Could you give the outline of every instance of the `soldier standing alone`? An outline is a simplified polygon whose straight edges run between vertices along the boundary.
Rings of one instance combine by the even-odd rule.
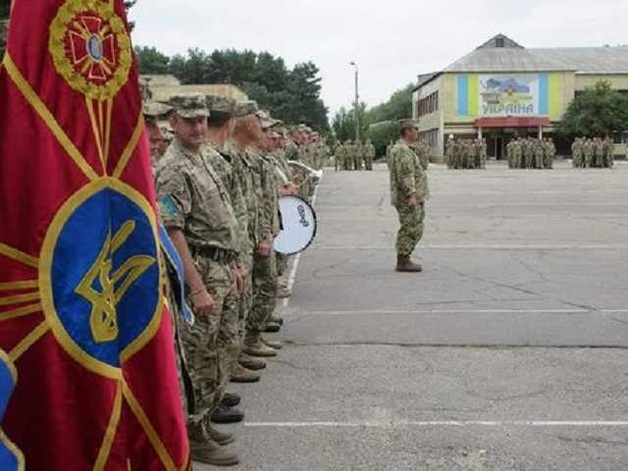
[[[400,224],[396,245],[397,255],[396,271],[405,272],[422,272],[422,266],[412,261],[410,257],[423,234],[423,228],[425,212],[425,202],[429,195],[427,177],[425,172],[417,155],[410,149],[410,145],[418,140],[418,130],[414,121],[404,119],[401,123],[400,139],[391,150],[389,166],[390,174],[391,202],[398,212]]]

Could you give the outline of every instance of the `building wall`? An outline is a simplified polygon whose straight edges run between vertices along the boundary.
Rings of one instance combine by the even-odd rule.
[[[419,128],[421,139],[429,141],[431,148],[431,153],[434,157],[442,155],[442,138],[444,122],[443,117],[443,100],[446,95],[443,90],[443,76],[441,75],[428,83],[413,94],[413,118],[419,120]],[[420,115],[419,104],[422,100],[434,95],[438,96],[437,101],[438,105],[434,111],[427,114]]]
[[[602,80],[610,82],[612,89],[628,91],[628,74],[618,74],[614,75],[604,74],[576,74],[575,79],[575,88],[577,91],[581,91],[588,87],[594,87],[596,83]]]

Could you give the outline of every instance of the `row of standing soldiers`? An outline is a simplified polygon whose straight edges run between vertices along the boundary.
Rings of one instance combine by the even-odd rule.
[[[447,167],[451,169],[482,169],[486,167],[487,153],[487,147],[485,139],[456,139],[450,138],[447,142],[445,151]]]
[[[608,137],[604,139],[597,138],[576,138],[571,147],[572,155],[573,158],[572,163],[574,168],[589,168],[593,167],[602,168],[609,168],[613,167],[614,161],[614,156],[613,154],[614,148],[612,139]]]
[[[325,142],[317,131],[313,131],[309,126],[302,124],[293,129],[286,145],[285,152],[287,160],[298,161],[316,170],[322,169],[328,163],[329,149]]]
[[[181,322],[180,316],[175,316],[176,338],[182,395],[181,402],[187,413],[187,424],[192,460],[222,466],[238,464],[238,456],[224,447],[235,440],[234,434],[217,429],[214,424],[242,421],[244,414],[234,407],[241,401],[239,395],[227,391],[229,382],[255,382],[261,378],[258,371],[266,367],[265,359],[277,356],[281,342],[271,340],[261,333],[278,331],[284,320],[274,315],[278,297],[289,296],[288,257],[273,251],[274,239],[282,229],[277,200],[280,196],[300,194],[302,190],[287,161],[285,149],[290,145],[281,122],[258,108],[255,102],[241,102],[218,96],[187,95],[172,97],[165,109],[152,111],[147,102],[144,111],[154,171],[161,219],[185,266],[185,281],[189,288],[188,301],[197,321],[191,326]],[[174,139],[164,152],[162,134],[157,121],[167,112]],[[292,133],[301,141],[309,140],[308,129],[299,129]],[[282,287],[288,287],[288,293],[280,294]]]
[[[507,158],[509,167],[517,169],[523,168],[548,169],[552,169],[554,160],[556,153],[556,148],[551,138],[539,139],[530,137],[526,138],[519,137],[510,141],[506,147]]]
[[[369,139],[363,144],[359,141],[354,142],[349,140],[343,143],[339,143],[336,148],[334,163],[335,170],[373,170],[373,164],[376,153],[375,148]]]

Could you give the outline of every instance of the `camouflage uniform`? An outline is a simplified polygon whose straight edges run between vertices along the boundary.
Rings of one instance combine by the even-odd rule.
[[[277,283],[278,279],[275,252],[271,249],[269,257],[262,257],[256,251],[254,255],[253,268],[253,299],[251,311],[247,319],[245,343],[250,343],[254,337],[265,330],[267,323],[275,308],[277,296]],[[253,149],[247,149],[247,154],[253,163],[253,169],[254,186],[258,203],[258,218],[255,230],[255,237],[258,245],[265,241],[269,243],[272,249],[273,241],[273,233],[278,233],[279,225],[276,182],[273,174],[274,170],[270,161],[258,151]]]
[[[234,143],[230,142],[226,147],[226,152],[231,156],[235,175],[239,182],[244,204],[246,209],[246,219],[238,219],[239,231],[241,238],[240,261],[247,271],[247,275],[244,280],[243,290],[240,295],[239,310],[239,320],[238,327],[240,338],[244,336],[246,321],[251,309],[253,294],[252,285],[253,255],[257,242],[255,235],[258,215],[258,209],[253,168],[255,164],[247,153],[243,150],[238,149]]]
[[[429,196],[427,176],[418,157],[404,141],[400,140],[391,150],[390,165],[390,177],[391,203],[397,210],[399,217],[400,225],[396,245],[397,254],[409,257],[422,237],[424,224],[425,210],[425,202]],[[418,204],[415,208],[407,204],[412,193],[417,193]]]
[[[539,140],[535,140],[532,145],[533,147],[534,158],[533,163],[533,167],[537,169],[542,169],[543,167],[545,153],[543,141]]]
[[[580,138],[576,138],[572,144],[571,148],[572,154],[572,164],[574,168],[579,168],[583,166],[584,159],[583,156],[583,151],[582,142]]]
[[[588,168],[592,166],[595,152],[594,146],[593,142],[588,138],[583,145],[584,163],[583,167]]]
[[[375,157],[376,152],[374,147],[370,140],[368,140],[365,146],[365,166],[366,170],[373,170],[373,164]]]
[[[546,142],[544,167],[548,169],[553,169],[553,163],[555,158],[556,152],[556,148],[553,140],[549,139]]]
[[[158,165],[156,175],[156,187],[161,214],[165,227],[180,229],[185,237],[198,272],[214,302],[213,314],[207,318],[198,318],[193,326],[183,330],[182,335],[184,347],[190,370],[190,377],[194,392],[194,403],[189,406],[192,413],[190,435],[191,440],[204,440],[198,434],[203,432],[203,424],[209,420],[210,413],[221,400],[220,388],[228,369],[218,353],[233,343],[231,327],[237,314],[237,297],[233,289],[234,279],[231,264],[235,259],[237,251],[237,222],[232,209],[229,196],[219,177],[209,163],[208,156],[203,151],[198,156],[186,149],[175,139]]]

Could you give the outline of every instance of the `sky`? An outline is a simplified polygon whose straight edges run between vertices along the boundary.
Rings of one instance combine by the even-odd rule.
[[[209,53],[216,49],[265,51],[284,58],[289,67],[301,62],[312,61],[319,67],[322,79],[322,98],[330,110],[330,117],[342,107],[350,107],[354,98],[354,61],[358,66],[360,99],[370,107],[386,101],[393,92],[416,80],[417,75],[441,70],[500,32],[526,47],[582,47],[627,44],[625,23],[628,9],[626,0],[528,0],[521,2],[498,0],[478,0],[474,2],[459,0],[414,1],[410,0],[363,1],[351,0],[211,0],[138,0],[129,17],[137,23],[132,37],[135,45],[151,46],[168,55],[186,52],[188,48],[197,47]]]

